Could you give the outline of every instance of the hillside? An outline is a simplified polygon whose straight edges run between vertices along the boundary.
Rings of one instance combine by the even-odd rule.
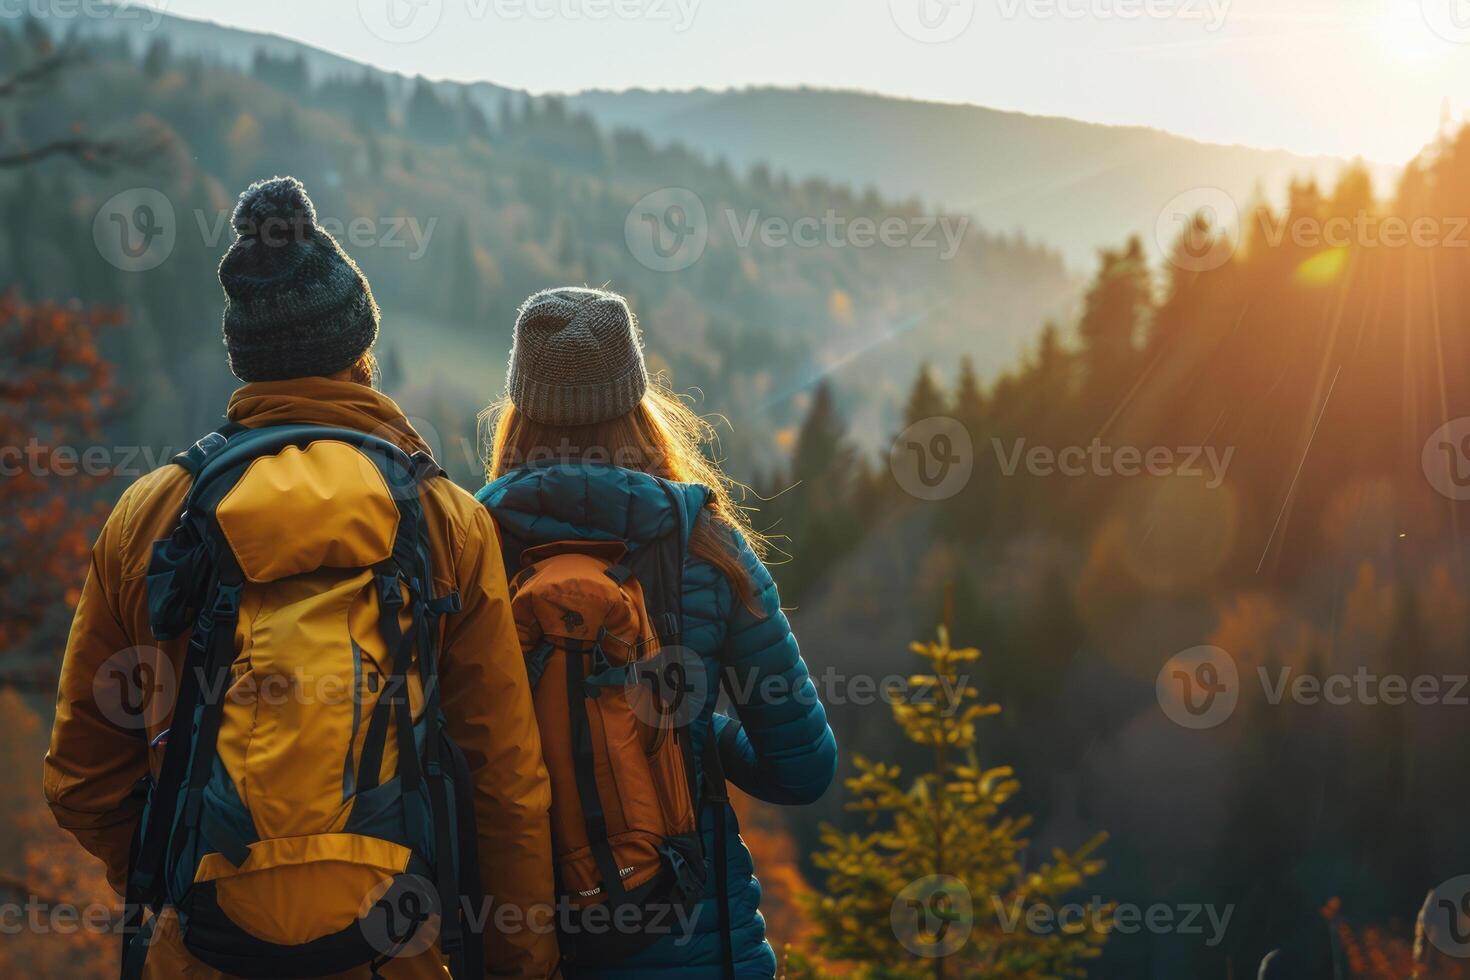
[[[303,179],[338,232],[369,276],[386,313],[382,352],[394,379],[428,383],[437,372],[422,353],[472,347],[478,384],[431,389],[436,410],[460,432],[476,408],[498,394],[515,306],[531,291],[558,283],[607,283],[634,299],[655,357],[680,390],[699,389],[704,409],[742,420],[725,447],[755,471],[780,459],[779,439],[800,417],[812,384],[829,377],[869,443],[877,444],[896,422],[908,373],[923,361],[951,362],[968,353],[987,376],[1015,360],[1044,319],[1069,315],[1080,285],[1055,254],[1036,244],[990,233],[971,221],[822,181],[737,173],[680,149],[658,149],[636,131],[611,131],[554,99],[501,98],[489,112],[480,105],[496,93],[402,78],[267,39],[169,19],[145,33],[136,19],[91,21],[78,37],[90,60],[56,94],[47,112],[31,105],[13,121],[19,131],[43,132],[60,117],[104,131],[147,105],[150,123],[171,135],[175,151],[155,167],[99,178],[59,163],[0,180],[0,207],[11,216],[0,252],[29,288],[50,296],[126,305],[135,331],[122,352],[129,372],[154,378],[146,411],[174,438],[184,439],[215,416],[230,382],[219,363],[217,262],[228,243],[227,214],[235,193],[255,178],[288,171]],[[141,186],[162,195],[177,237],[158,268],[142,269],[87,244],[79,260],[67,243],[86,242],[122,191]],[[655,254],[647,219],[667,220],[679,194],[707,220],[686,262],[672,269]],[[901,233],[891,241],[846,230],[894,225]]]
[[[660,142],[678,142],[744,169],[765,160],[800,176],[818,176],[902,198],[914,195],[943,208],[970,214],[987,228],[1020,232],[1059,248],[1075,268],[1091,268],[1096,250],[1134,233],[1152,246],[1157,216],[1175,195],[1196,188],[1221,188],[1243,207],[1258,193],[1281,194],[1293,178],[1311,177],[1330,184],[1345,162],[1331,157],[1304,157],[1282,151],[1202,143],[1150,128],[1111,126],[963,105],[929,103],[854,92],[757,88],[728,92],[585,92],[568,100],[605,123],[639,128]],[[1369,166],[1381,194],[1392,191],[1398,167]]]
[[[1279,205],[1292,179],[1311,178],[1330,184],[1346,161],[1245,146],[1208,144],[1145,127],[1113,126],[965,105],[932,103],[850,91],[753,88],[735,91],[589,91],[566,96],[573,111],[585,111],[605,130],[624,128],[644,133],[660,147],[678,143],[711,162],[722,160],[742,173],[760,165],[799,181],[814,177],[857,189],[872,188],[890,200],[922,200],[928,208],[967,214],[983,227],[1045,243],[1060,251],[1075,272],[1091,273],[1098,250],[1138,233],[1157,256],[1155,229],[1160,213],[1177,194],[1199,188],[1221,188],[1243,208],[1261,193]],[[147,36],[160,38],[177,50],[246,69],[258,53],[301,61],[313,80],[357,74],[362,67],[342,57],[286,39],[163,15]],[[530,96],[487,79],[467,85],[437,81],[434,88],[451,101],[465,95],[493,116],[506,101],[520,105]],[[143,44],[139,19],[90,19],[72,28],[97,37],[124,34]],[[376,71],[391,100],[402,104],[412,92],[413,79]],[[1401,168],[1368,164],[1379,193],[1391,193]]]

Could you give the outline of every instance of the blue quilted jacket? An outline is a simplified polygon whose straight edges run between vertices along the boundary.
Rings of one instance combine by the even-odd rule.
[[[756,585],[761,616],[753,615],[714,566],[691,556],[686,562],[683,587],[684,645],[703,658],[707,677],[725,677],[724,669],[733,667],[737,683],[724,685],[739,722],[716,712],[712,697],[691,725],[698,761],[706,739],[716,737],[728,780],[750,795],[766,802],[791,805],[813,803],[826,791],[836,772],[836,744],[767,570],[738,534],[735,543]],[[672,483],[635,471],[605,465],[580,463],[516,469],[482,489],[477,497],[491,509],[501,532],[509,566],[518,567],[521,550],[538,544],[569,539],[618,539],[637,546],[678,525],[686,533],[707,502],[708,490],[700,486]],[[575,976],[628,980],[687,978],[717,980],[723,976],[715,878],[711,869],[705,894],[687,934],[670,936],[617,963],[579,971]],[[735,973],[740,980],[774,977],[776,964],[759,910],[761,890],[732,811],[726,806],[727,880]],[[714,811],[708,806],[701,817],[707,860],[714,861]]]

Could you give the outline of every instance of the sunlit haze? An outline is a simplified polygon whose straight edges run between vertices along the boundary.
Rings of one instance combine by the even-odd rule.
[[[227,6],[214,0],[167,0],[168,12],[284,36],[392,70],[438,78],[490,81],[539,93],[604,89],[803,85],[860,89],[919,99],[967,103],[1106,123],[1141,124],[1204,140],[1402,162],[1434,135],[1447,101],[1453,113],[1470,80],[1470,21],[1457,0],[801,0],[361,0],[355,5],[260,0]]]

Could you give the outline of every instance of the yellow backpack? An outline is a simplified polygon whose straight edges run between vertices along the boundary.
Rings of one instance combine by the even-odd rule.
[[[230,975],[311,978],[418,953],[437,942],[457,978],[483,975],[475,827],[468,771],[459,749],[449,739],[440,705],[437,648],[442,616],[458,611],[458,595],[435,598],[419,485],[443,474],[426,453],[411,457],[383,439],[350,430],[292,425],[247,429],[232,423],[175,460],[195,475],[177,529],[155,545],[149,575],[150,621],[159,640],[191,632],[157,784],[146,782],[147,803],[129,876],[129,908],[156,912],[147,924],[129,923],[123,977],[141,976],[152,923],[164,905],[177,909],[184,946],[201,961]]]

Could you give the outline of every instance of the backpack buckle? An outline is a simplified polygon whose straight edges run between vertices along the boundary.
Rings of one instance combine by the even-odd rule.
[[[591,651],[593,674],[600,674],[610,669],[612,665],[601,645],[602,634],[599,634],[599,641],[593,646]]]
[[[458,614],[462,609],[462,601],[458,590],[442,596],[434,597],[425,604],[430,615],[439,616]]]
[[[195,445],[205,459],[222,449],[227,444],[227,438],[218,431],[213,431],[200,438]]]
[[[238,613],[240,605],[239,599],[242,589],[241,585],[220,585],[218,589],[212,612],[212,617],[225,618],[233,617]]]
[[[396,610],[402,607],[404,603],[400,581],[396,573],[382,573],[375,576],[379,590],[380,604],[386,609]]]
[[[432,478],[446,475],[446,471],[435,461],[431,454],[422,449],[413,453],[410,457],[410,478],[415,485],[420,484]]]
[[[610,640],[625,648],[630,656],[626,659],[631,659],[631,655],[636,647],[636,643],[631,643],[608,631],[605,626],[600,626],[594,642],[594,656],[601,654],[604,659],[604,663],[608,663],[603,646],[605,642]]]

